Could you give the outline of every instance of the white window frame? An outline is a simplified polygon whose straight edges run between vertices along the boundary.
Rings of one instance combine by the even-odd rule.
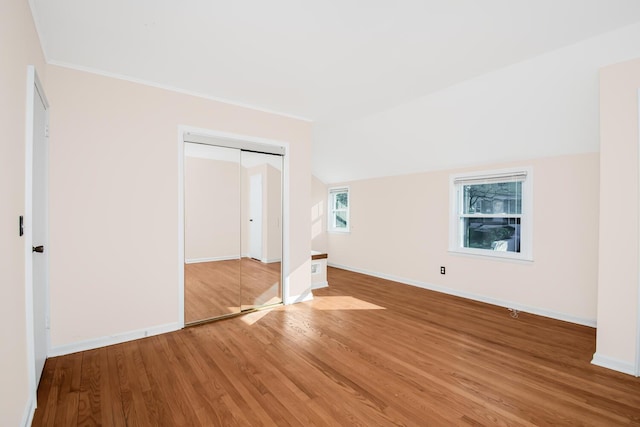
[[[449,252],[454,253],[495,258],[529,261],[533,261],[533,167],[523,167],[515,168],[455,174],[450,175],[450,209],[449,232]],[[508,182],[513,181],[513,176],[526,176],[522,182],[522,203],[521,214],[517,215],[511,214],[462,214],[463,201],[462,186],[471,182]],[[520,217],[520,253],[496,251],[488,249],[468,248],[463,246],[463,217],[479,217],[495,218],[503,216],[509,218]]]
[[[339,187],[328,188],[328,215],[327,224],[329,232],[342,233],[346,233],[350,232],[350,227],[351,223],[350,216],[351,198],[349,186],[343,186]],[[335,204],[334,201],[335,195],[340,193],[347,193],[347,208],[338,210],[334,208]],[[335,224],[336,214],[338,211],[347,213],[345,215],[347,223],[345,228],[336,228]]]

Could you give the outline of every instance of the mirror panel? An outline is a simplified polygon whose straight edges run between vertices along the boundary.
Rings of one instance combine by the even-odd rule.
[[[240,150],[203,144],[185,143],[184,173],[185,221],[185,323],[191,323],[240,312],[241,250],[241,179]]]
[[[242,251],[243,255],[241,267],[241,309],[246,310],[282,302],[281,283],[282,237],[282,182],[283,156],[269,154],[241,151],[242,179]]]

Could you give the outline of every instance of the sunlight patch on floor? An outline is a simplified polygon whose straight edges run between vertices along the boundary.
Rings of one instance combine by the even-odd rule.
[[[242,309],[250,308],[256,306],[260,306],[280,303],[282,300],[280,290],[280,285],[278,281],[273,284],[261,294],[258,296],[253,297],[250,295],[243,295],[241,299],[248,304],[242,304]]]
[[[386,308],[349,296],[315,296],[313,300],[308,303],[313,308],[319,310],[380,310]]]
[[[249,325],[253,325],[264,317],[269,314],[270,310],[268,309],[264,309],[266,310],[261,310],[250,313],[245,314],[241,316],[240,317],[243,322]]]

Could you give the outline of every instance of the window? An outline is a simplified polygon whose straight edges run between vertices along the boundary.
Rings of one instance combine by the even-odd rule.
[[[328,227],[329,231],[342,232],[348,232],[350,224],[349,221],[349,189],[344,187],[342,188],[333,188],[329,190],[329,212]]]
[[[530,168],[496,171],[483,173],[452,175],[451,183],[450,251],[471,254],[517,259],[532,260],[532,172]]]

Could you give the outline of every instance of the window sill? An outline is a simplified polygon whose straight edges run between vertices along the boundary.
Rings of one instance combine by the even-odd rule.
[[[330,234],[341,234],[345,235],[346,234],[350,234],[350,230],[332,230],[334,229],[326,231]]]
[[[448,253],[455,256],[469,257],[472,258],[515,263],[526,264],[531,264],[534,262],[533,257],[527,256],[521,256],[505,255],[505,253],[496,252],[488,251],[471,251],[453,250],[449,249]]]

